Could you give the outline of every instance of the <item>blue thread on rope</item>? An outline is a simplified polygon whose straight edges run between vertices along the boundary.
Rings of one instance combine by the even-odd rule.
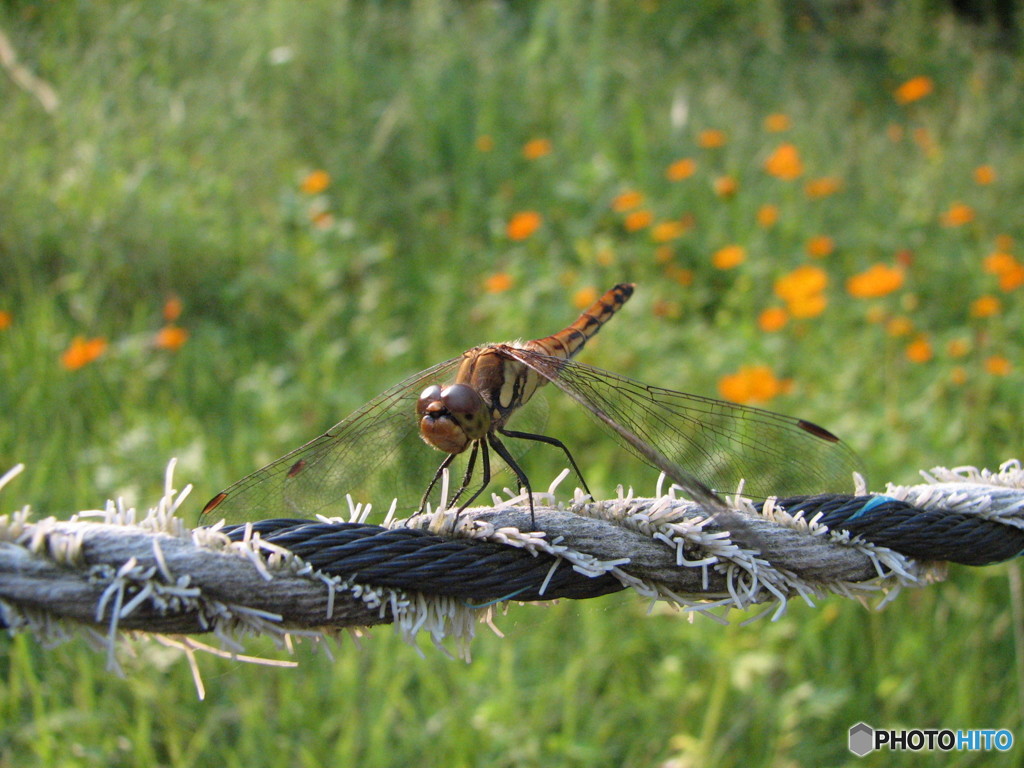
[[[869,512],[879,506],[886,503],[898,501],[895,498],[883,495],[876,495],[870,499],[855,513],[848,518],[848,520],[854,520]]]
[[[462,600],[463,604],[467,607],[476,609],[480,608],[484,608],[513,598],[517,595],[533,587],[527,586],[506,595],[481,604],[475,604],[467,600]]]

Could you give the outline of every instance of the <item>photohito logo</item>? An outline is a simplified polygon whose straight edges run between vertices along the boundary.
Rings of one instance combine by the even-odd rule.
[[[1013,735],[1008,729],[974,729],[964,730],[936,729],[910,729],[896,730],[876,729],[861,721],[849,729],[848,749],[860,758],[873,751],[885,748],[895,751],[1006,751],[1013,747]]]

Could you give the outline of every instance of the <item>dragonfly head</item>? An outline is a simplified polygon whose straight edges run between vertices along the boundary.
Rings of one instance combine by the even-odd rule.
[[[462,453],[473,441],[483,438],[491,427],[489,408],[479,393],[471,387],[463,384],[456,384],[443,388],[433,385],[424,390],[417,403],[417,413],[420,418],[420,432],[423,440],[433,447],[450,454]]]

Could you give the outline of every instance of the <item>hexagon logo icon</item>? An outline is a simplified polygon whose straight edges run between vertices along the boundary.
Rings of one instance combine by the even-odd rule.
[[[859,757],[863,757],[873,751],[873,737],[874,729],[864,722],[860,722],[849,729],[849,734],[848,747],[850,751]]]

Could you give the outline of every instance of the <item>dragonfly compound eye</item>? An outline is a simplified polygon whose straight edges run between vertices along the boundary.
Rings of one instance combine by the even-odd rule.
[[[418,415],[422,416],[426,414],[429,406],[440,401],[442,396],[441,389],[438,385],[432,385],[424,390],[419,397],[416,410]]]

